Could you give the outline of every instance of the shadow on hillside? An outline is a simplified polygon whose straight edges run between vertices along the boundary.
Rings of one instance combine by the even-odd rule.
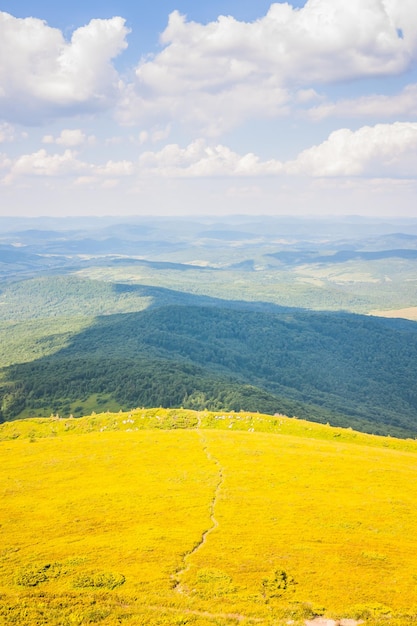
[[[5,372],[1,390],[3,419],[10,419],[29,409],[64,407],[65,411],[71,410],[75,402],[86,402],[94,396],[98,405],[103,398],[111,398],[122,407],[147,406],[187,406],[198,409],[208,406],[287,413],[374,432],[416,436],[417,428],[417,392],[414,387],[417,374],[417,335],[412,322],[397,326],[382,319],[344,313],[316,312],[257,302],[228,301],[150,286],[117,284],[112,287],[117,294],[133,293],[152,302],[144,311],[97,317],[91,326],[71,337],[67,346],[51,356],[8,368]]]
[[[251,310],[270,312],[298,311],[303,310],[296,307],[289,307],[261,301],[234,300],[227,300],[222,298],[191,293],[187,291],[181,291],[167,288],[148,285],[121,283],[114,283],[111,288],[116,295],[123,295],[128,294],[135,295],[141,298],[147,298],[151,299],[151,303],[148,308],[157,308],[168,305],[216,307],[228,309]]]

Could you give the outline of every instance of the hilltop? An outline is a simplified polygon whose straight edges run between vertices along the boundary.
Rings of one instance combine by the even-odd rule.
[[[0,447],[2,456],[3,496],[1,500],[2,542],[0,565],[0,622],[33,625],[98,624],[230,626],[237,623],[266,625],[303,624],[320,615],[347,623],[408,625],[417,619],[417,607],[413,607],[417,561],[415,541],[417,527],[416,498],[417,441],[373,436],[278,415],[156,409],[90,415],[79,419],[39,418],[0,424]]]

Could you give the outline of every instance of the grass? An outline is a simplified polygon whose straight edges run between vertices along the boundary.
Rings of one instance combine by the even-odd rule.
[[[316,615],[338,618],[362,619],[368,625],[408,625],[417,622],[417,507],[417,441],[372,436],[284,417],[244,413],[199,413],[161,408],[93,415],[78,419],[29,419],[0,425],[2,476],[0,486],[0,624],[54,625],[93,624],[230,626],[234,624],[300,624]]]

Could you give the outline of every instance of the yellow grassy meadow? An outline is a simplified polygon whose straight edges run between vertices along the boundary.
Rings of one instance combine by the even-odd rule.
[[[316,615],[363,620],[367,624],[417,624],[417,442],[361,434],[293,419],[252,414],[220,414],[156,409],[90,416],[82,419],[31,419],[0,425],[1,478],[0,483],[0,623],[36,625],[190,624],[207,625],[303,623]]]

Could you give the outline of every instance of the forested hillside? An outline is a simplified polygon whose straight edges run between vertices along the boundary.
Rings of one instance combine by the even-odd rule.
[[[313,312],[275,307],[269,311],[228,308],[224,302],[222,306],[165,305],[136,313],[102,316],[67,340],[67,344],[55,353],[28,363],[15,364],[4,370],[2,386],[2,419],[12,419],[21,415],[59,413],[66,415],[81,413],[86,407],[181,406],[200,409],[211,408],[241,409],[283,413],[341,425],[349,425],[372,432],[411,435],[417,434],[417,335],[413,322],[398,322],[344,313]]]
[[[157,406],[245,410],[281,413],[377,433],[416,437],[417,431],[417,324],[405,320],[376,318],[353,313],[417,316],[417,221],[387,223],[376,220],[325,220],[259,219],[238,217],[221,220],[162,220],[147,218],[121,224],[115,219],[4,221],[0,242],[0,420],[55,414],[77,416],[91,411],[129,409],[136,406]]]

